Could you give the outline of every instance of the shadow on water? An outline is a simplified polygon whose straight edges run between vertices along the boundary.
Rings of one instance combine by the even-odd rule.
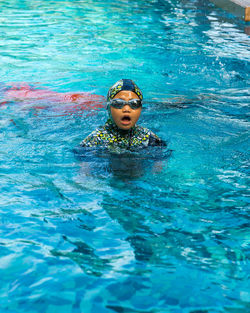
[[[110,269],[109,261],[101,258],[96,255],[94,250],[91,246],[80,240],[72,241],[66,236],[63,236],[63,241],[67,242],[75,247],[72,251],[61,251],[57,249],[54,249],[50,251],[53,256],[60,257],[68,258],[75,262],[86,274],[96,276],[102,276],[104,270]]]

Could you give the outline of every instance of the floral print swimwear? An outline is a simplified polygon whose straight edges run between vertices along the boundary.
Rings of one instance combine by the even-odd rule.
[[[120,129],[113,123],[111,119],[108,119],[104,126],[102,126],[94,131],[79,144],[84,147],[91,147],[100,146],[109,148],[113,148],[117,147],[126,149],[141,148],[149,146],[166,146],[166,143],[163,141],[156,135],[153,132],[146,128],[136,125],[128,131],[124,131]]]

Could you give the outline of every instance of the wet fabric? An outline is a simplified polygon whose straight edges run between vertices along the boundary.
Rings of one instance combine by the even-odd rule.
[[[144,98],[140,89],[132,80],[128,79],[121,79],[112,86],[109,90],[107,96],[107,101],[109,101],[114,98],[116,94],[123,90],[131,91],[135,93],[139,98],[141,100]]]
[[[166,143],[163,141],[155,134],[150,130],[146,128],[137,125],[132,128],[128,131],[124,131],[120,129],[109,119],[104,126],[100,127],[94,131],[82,141],[80,145],[84,147],[88,147],[103,146],[109,148],[116,148],[116,147],[128,149],[135,148],[141,148],[149,146],[166,146]]]

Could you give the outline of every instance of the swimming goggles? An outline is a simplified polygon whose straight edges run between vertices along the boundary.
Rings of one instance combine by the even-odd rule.
[[[132,109],[137,109],[141,107],[142,105],[142,101],[139,99],[132,99],[128,101],[126,101],[122,99],[116,98],[118,99],[113,99],[108,102],[112,107],[119,109],[123,108],[125,105],[129,105]]]

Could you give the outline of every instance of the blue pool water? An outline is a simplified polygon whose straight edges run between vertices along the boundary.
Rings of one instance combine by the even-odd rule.
[[[79,313],[216,313],[221,312],[232,313],[250,311],[249,267],[249,152],[249,45],[250,41],[245,29],[246,25],[208,1],[196,0],[98,1],[52,1],[32,0],[28,1],[4,0],[0,2],[0,44],[1,72],[0,91],[1,97],[0,116],[0,313],[8,313]],[[86,92],[106,96],[107,89],[120,78],[133,78],[144,92],[145,104],[140,122],[168,141],[173,156],[158,160],[150,150],[146,156],[124,159],[95,156],[82,160],[74,155],[73,150],[85,136],[106,120],[105,108],[84,110],[69,103],[52,102],[48,99],[20,99],[8,96],[8,91],[15,86],[29,85],[35,90],[49,90],[60,94]]]

